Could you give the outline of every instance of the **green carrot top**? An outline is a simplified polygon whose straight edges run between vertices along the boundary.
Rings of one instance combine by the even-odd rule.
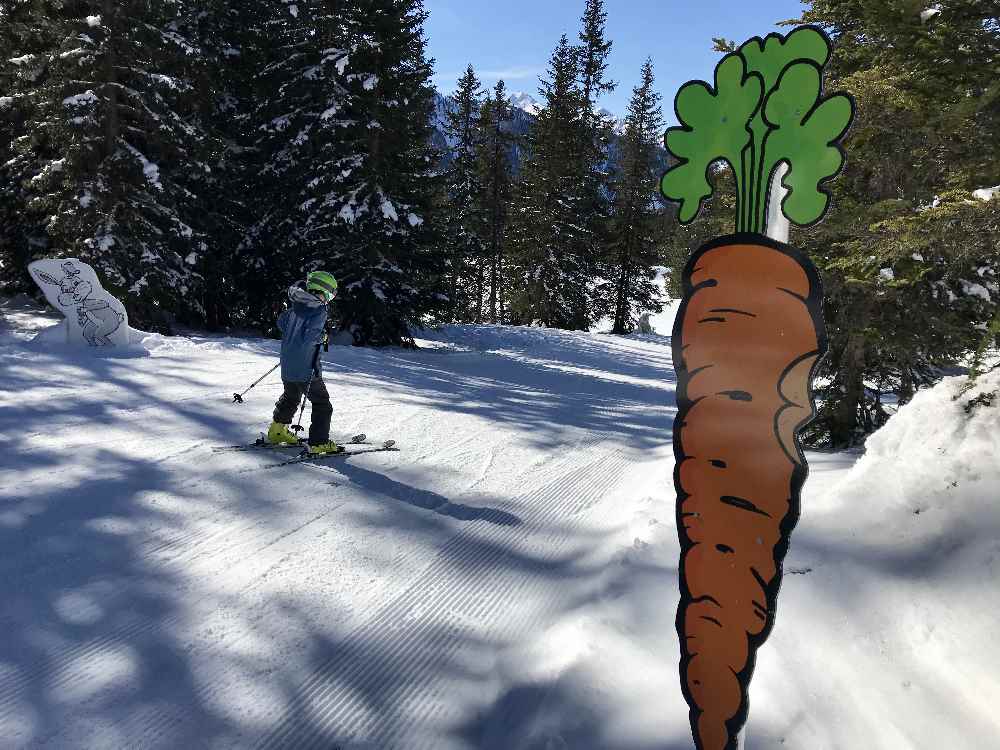
[[[790,192],[780,208],[789,221],[804,227],[820,221],[829,205],[829,196],[821,184],[838,174],[846,159],[839,143],[854,118],[854,102],[847,94],[837,94],[823,98],[822,74],[832,51],[826,34],[813,26],[801,26],[785,36],[774,34],[749,40],[737,51],[724,57],[715,70],[715,88],[702,81],[691,81],[680,88],[674,104],[680,126],[668,129],[665,140],[667,149],[680,161],[664,175],[660,189],[667,199],[680,203],[679,220],[685,225],[695,220],[704,201],[712,195],[711,165],[727,161],[737,182],[737,232],[766,232],[768,190],[775,170],[783,162],[791,168],[782,182]]]

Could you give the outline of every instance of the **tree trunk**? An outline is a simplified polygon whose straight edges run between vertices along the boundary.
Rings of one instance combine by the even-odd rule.
[[[626,325],[627,291],[627,278],[628,270],[626,261],[622,259],[616,292],[615,309],[615,317],[612,330],[613,334],[627,334]]]
[[[499,259],[495,249],[491,255],[490,290],[489,298],[490,318],[490,323],[497,324],[497,291],[498,269],[498,263]]]
[[[901,406],[910,402],[915,394],[915,386],[912,368],[907,365],[903,365],[902,369],[900,390],[898,396],[898,404]]]
[[[106,102],[105,135],[105,158],[111,158],[117,150],[117,140],[119,132],[118,105],[118,85],[116,72],[115,39],[115,7],[112,0],[103,0],[103,20],[108,29],[108,37],[106,41],[105,60],[105,80]]]
[[[476,264],[477,268],[476,273],[476,315],[475,320],[476,324],[481,324],[483,316],[484,280],[484,269],[481,261]]]
[[[842,361],[842,385],[844,389],[834,410],[830,429],[832,447],[837,448],[851,447],[856,441],[859,413],[863,407],[865,394],[863,378],[864,366],[864,340],[862,335],[856,333],[849,336]]]
[[[500,204],[500,172],[502,152],[501,143],[502,124],[498,115],[494,132],[494,145],[492,186],[491,247],[490,311],[491,322],[497,324],[497,312],[500,254],[500,227],[502,214]]]

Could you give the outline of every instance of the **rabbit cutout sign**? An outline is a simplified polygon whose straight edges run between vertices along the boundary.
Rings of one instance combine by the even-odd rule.
[[[51,260],[47,259],[33,262],[28,267],[29,273],[44,293],[48,302],[66,316],[67,343],[95,347],[127,347],[130,343],[126,312],[121,302],[102,288],[95,271],[88,265],[76,259]]]

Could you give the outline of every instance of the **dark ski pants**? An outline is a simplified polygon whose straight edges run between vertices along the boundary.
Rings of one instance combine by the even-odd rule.
[[[322,377],[314,377],[308,395],[311,405],[311,418],[308,441],[311,446],[329,442],[330,423],[333,411],[328,392]],[[276,404],[273,418],[276,423],[291,424],[304,394],[309,384],[283,381],[284,391]]]

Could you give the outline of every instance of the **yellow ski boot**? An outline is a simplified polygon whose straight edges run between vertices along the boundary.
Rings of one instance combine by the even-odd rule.
[[[342,452],[344,449],[333,441],[317,445],[308,445],[308,454],[315,456],[334,454]]]
[[[276,422],[272,422],[267,434],[266,440],[269,445],[296,445],[300,442],[297,436],[291,432],[288,425]]]

